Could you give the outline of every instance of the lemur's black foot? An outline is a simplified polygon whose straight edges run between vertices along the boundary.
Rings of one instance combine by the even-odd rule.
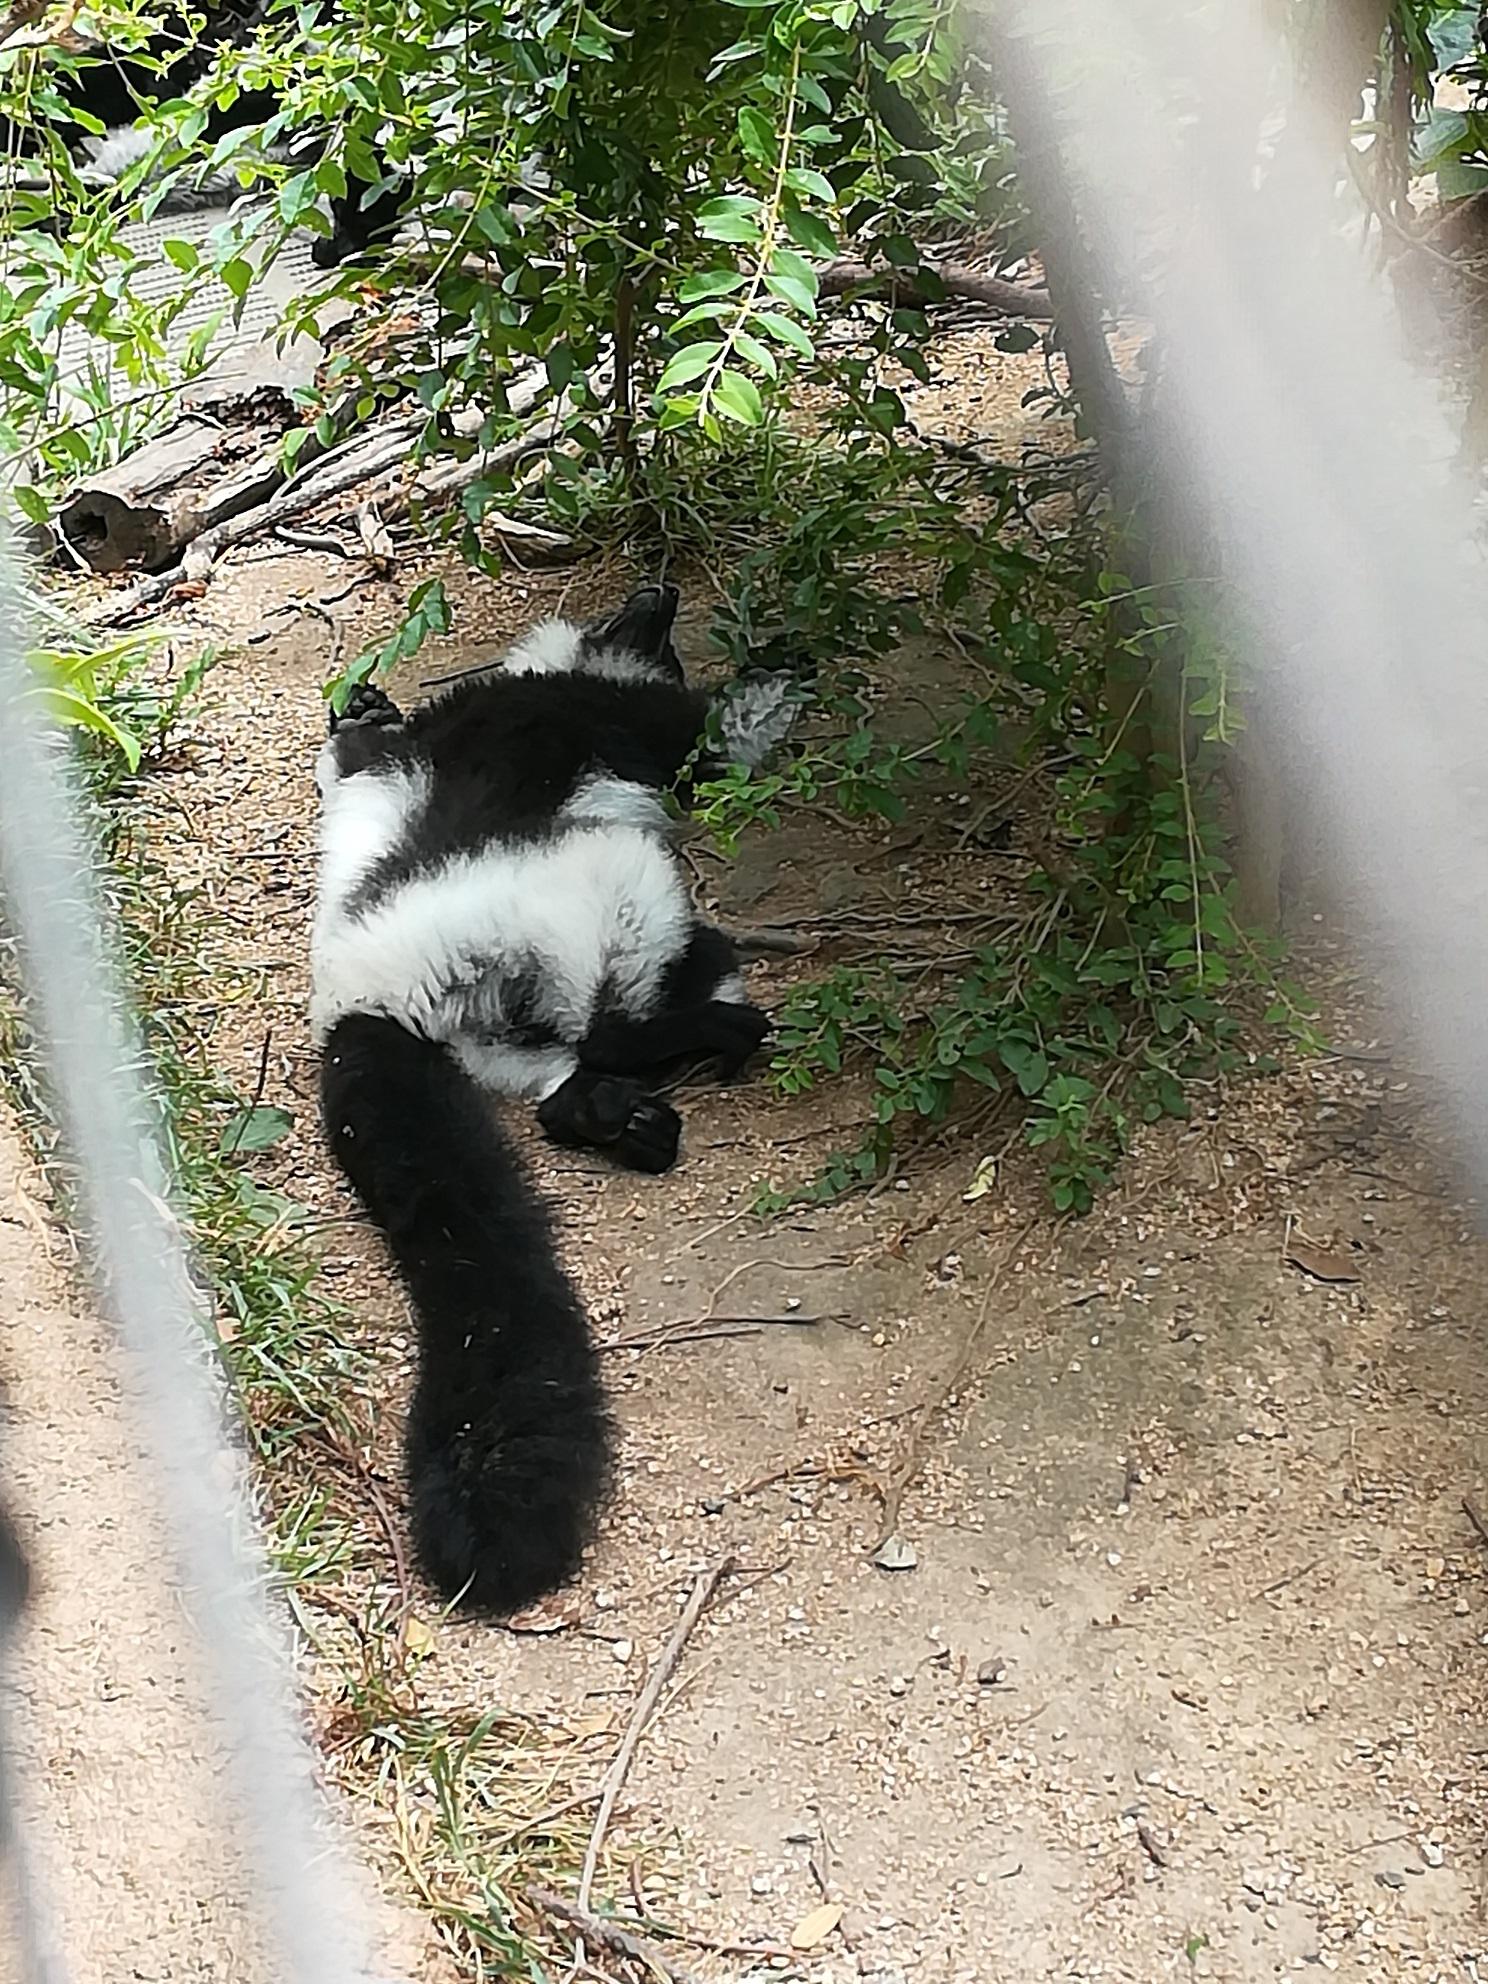
[[[353,725],[372,727],[397,727],[405,720],[400,710],[387,693],[375,684],[365,682],[356,685],[348,697],[344,708],[339,714],[332,705],[329,711],[329,730],[332,735]]]
[[[654,1097],[637,1082],[580,1069],[540,1104],[537,1113],[539,1125],[551,1141],[562,1146],[597,1148],[632,1170],[655,1174],[669,1170],[676,1161],[680,1144],[681,1118],[671,1105]]]

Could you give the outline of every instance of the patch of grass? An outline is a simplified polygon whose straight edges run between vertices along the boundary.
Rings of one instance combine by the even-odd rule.
[[[614,1742],[606,1718],[565,1726],[495,1709],[478,1716],[441,1712],[421,1702],[415,1663],[391,1671],[373,1658],[360,1682],[353,1683],[327,1738],[337,1772],[355,1801],[373,1800],[406,1886],[466,1975],[530,1979],[560,1972],[571,1957],[571,1936],[536,1911],[524,1894],[533,1885],[571,1892]],[[602,1860],[601,1890],[622,1891],[621,1869],[613,1853]],[[645,1872],[646,1856],[629,1843],[624,1872],[633,1878]]]

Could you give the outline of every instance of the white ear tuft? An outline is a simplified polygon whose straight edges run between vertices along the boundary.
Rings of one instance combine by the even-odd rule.
[[[565,620],[553,618],[538,624],[509,651],[504,662],[505,672],[521,674],[541,674],[571,672],[577,669],[581,661],[583,636],[581,628]]]

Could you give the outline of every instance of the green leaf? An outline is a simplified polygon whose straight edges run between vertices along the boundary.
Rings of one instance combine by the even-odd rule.
[[[773,380],[778,376],[778,362],[773,352],[748,333],[740,329],[734,335],[734,346],[752,364]]]
[[[679,287],[678,300],[684,307],[704,299],[728,296],[744,286],[745,278],[739,271],[713,271],[688,276]]]
[[[774,295],[789,303],[804,315],[815,316],[818,285],[817,273],[803,258],[789,250],[778,249],[772,257],[770,270],[766,277],[766,285]]]
[[[708,239],[739,244],[753,244],[760,239],[759,223],[752,215],[734,212],[725,212],[711,215],[700,213],[698,217],[699,232]]]
[[[763,418],[763,406],[758,389],[748,377],[735,371],[725,369],[719,375],[714,387],[713,400],[719,411],[739,424],[746,426],[758,426]]]
[[[141,755],[141,745],[133,733],[114,721],[96,702],[72,689],[45,685],[36,692],[43,705],[57,721],[69,727],[82,729],[104,737],[121,753],[131,771],[137,769]]]
[[[312,173],[307,170],[294,175],[283,183],[278,193],[278,208],[281,218],[289,225],[296,224],[308,209],[315,205],[318,190]]]
[[[792,319],[773,312],[757,311],[751,314],[750,321],[780,342],[790,346],[801,356],[809,360],[814,356],[814,344],[807,332]]]
[[[758,108],[746,105],[739,108],[737,122],[740,141],[747,155],[763,163],[772,163],[779,148],[778,137],[770,122]]]
[[[261,1104],[244,1108],[234,1113],[223,1129],[220,1144],[221,1155],[257,1153],[270,1149],[281,1141],[293,1128],[294,1119],[286,1110],[275,1106]]]
[[[1025,1042],[1010,1040],[1001,1043],[999,1049],[1000,1058],[1016,1081],[1024,1097],[1034,1097],[1044,1089],[1049,1079],[1049,1066],[1045,1055]]]
[[[44,525],[49,519],[50,511],[46,498],[40,490],[30,484],[18,484],[13,486],[11,493],[14,501],[25,517],[35,524]]]
[[[192,272],[200,265],[201,257],[199,248],[190,241],[178,239],[167,239],[162,244],[164,252],[169,260],[178,268],[185,272]]]
[[[708,218],[721,213],[747,213],[758,214],[761,210],[761,202],[756,196],[748,194],[727,194],[717,196],[705,203],[699,210],[699,218]]]
[[[817,215],[797,209],[790,209],[784,215],[784,224],[792,239],[809,253],[826,259],[837,254],[837,240],[831,228]]]
[[[658,381],[657,390],[660,394],[671,392],[697,378],[705,371],[723,349],[722,340],[705,340],[685,347],[673,355]]]
[[[794,168],[786,173],[786,185],[793,191],[806,197],[814,198],[829,206],[836,203],[836,190],[824,174],[812,168]]]
[[[734,314],[737,307],[727,299],[715,299],[698,303],[679,317],[671,327],[674,333],[680,333],[700,323],[715,323]]]
[[[1416,158],[1421,167],[1429,167],[1444,158],[1459,156],[1471,140],[1469,119],[1463,112],[1438,108],[1433,110],[1416,139]]]
[[[218,272],[222,280],[236,300],[242,301],[252,283],[254,276],[252,265],[242,257],[234,256]]]
[[[1488,165],[1461,159],[1442,159],[1434,169],[1439,198],[1450,201],[1465,198],[1488,186]]]

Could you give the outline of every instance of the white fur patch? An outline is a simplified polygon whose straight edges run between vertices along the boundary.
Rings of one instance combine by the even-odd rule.
[[[576,1045],[590,1028],[602,990],[609,989],[625,1013],[643,1018],[652,1006],[664,965],[684,945],[692,917],[686,887],[666,845],[652,832],[611,825],[603,833],[575,826],[548,843],[491,846],[477,854],[456,857],[401,884],[394,894],[352,918],[341,912],[339,898],[325,886],[313,944],[312,1023],[319,1037],[350,1011],[382,1012],[413,1030],[455,1046],[470,1071],[498,1087],[517,1080],[522,1094],[553,1075],[557,1062],[542,1063],[543,1049],[515,1053],[501,1037],[511,1022],[502,1001],[518,974],[535,1009],[519,1017],[541,1020],[565,1044]],[[362,782],[358,777],[333,788],[332,801]],[[364,847],[375,837],[370,827],[357,845]]]
[[[671,824],[660,796],[653,790],[639,783],[601,775],[592,775],[582,780],[562,808],[559,817],[561,825],[634,828],[639,831],[666,834]]]
[[[577,1055],[571,1047],[534,1048],[504,1043],[477,1043],[464,1038],[453,1045],[455,1056],[473,1080],[493,1094],[516,1100],[542,1102],[575,1072],[579,1064]]]
[[[530,674],[579,673],[608,680],[637,682],[670,678],[669,672],[639,655],[619,647],[597,647],[586,644],[583,628],[562,619],[551,619],[540,623],[509,651],[502,664],[507,673]]]
[[[89,135],[84,138],[83,147],[89,163],[100,176],[116,181],[122,178],[130,168],[152,153],[159,142],[159,133],[147,127],[132,125],[111,129],[100,135]]]
[[[720,981],[713,990],[711,997],[718,1002],[744,1004],[749,1004],[747,987],[741,974],[737,972],[732,972]]]
[[[579,665],[583,629],[562,619],[553,618],[540,623],[507,653],[504,664],[507,672],[521,674],[545,674],[575,671]]]
[[[428,771],[375,767],[341,778],[333,742],[328,741],[319,756],[316,777],[322,800],[317,922],[338,914],[375,865],[397,847],[428,802],[430,783]]]

